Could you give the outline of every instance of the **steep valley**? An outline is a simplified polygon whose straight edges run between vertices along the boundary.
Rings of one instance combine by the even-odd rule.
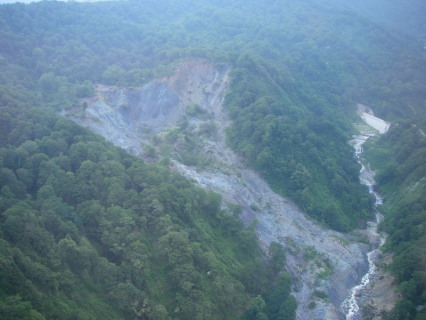
[[[242,207],[241,217],[247,225],[255,223],[257,235],[266,253],[271,242],[278,242],[286,248],[286,271],[296,278],[293,293],[298,302],[297,319],[327,319],[332,320],[345,319],[340,306],[352,289],[368,270],[367,252],[371,249],[368,238],[363,232],[341,233],[327,229],[307,216],[304,212],[289,200],[273,192],[265,181],[255,172],[247,167],[243,159],[237,156],[226,144],[226,128],[229,124],[227,113],[222,106],[229,83],[229,65],[216,66],[202,61],[189,61],[180,65],[172,76],[155,80],[142,87],[122,88],[97,85],[95,97],[82,100],[78,106],[63,114],[67,117],[101,135],[111,142],[148,161],[160,161],[167,158],[170,167],[202,187],[219,193],[226,203],[236,204]]]
[[[308,0],[249,1],[245,0],[25,1],[0,5],[0,319],[208,320],[415,320],[426,319],[426,87],[425,5],[422,0],[368,1]]]

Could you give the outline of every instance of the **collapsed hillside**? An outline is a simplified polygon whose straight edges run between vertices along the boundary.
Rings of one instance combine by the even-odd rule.
[[[222,105],[229,82],[229,66],[216,66],[200,61],[189,61],[181,65],[172,76],[155,80],[142,87],[130,89],[98,85],[95,97],[81,101],[80,105],[66,114],[69,118],[103,136],[115,144],[150,161],[169,158],[171,167],[189,179],[196,181],[198,185],[221,194],[225,202],[239,205],[243,208],[241,217],[247,225],[256,220],[256,232],[266,253],[272,241],[280,242],[286,249],[287,255],[286,268],[295,278],[294,294],[298,302],[298,319],[342,319],[340,305],[352,287],[366,271],[367,263],[365,255],[369,245],[358,241],[352,236],[328,230],[309,218],[290,201],[274,193],[260,176],[246,167],[244,161],[225,145],[225,131],[229,121]]]
[[[69,114],[76,122],[88,127],[95,132],[105,137],[115,144],[137,155],[142,156],[144,148],[140,144],[146,138],[175,126],[185,113],[187,107],[191,104],[201,105],[213,113],[219,110],[225,93],[229,68],[226,64],[220,68],[215,68],[211,65],[199,62],[183,63],[173,76],[155,80],[142,87],[134,88],[121,88],[112,86],[98,85],[96,89],[96,96],[91,98],[82,100],[82,110],[73,110]]]
[[[163,1],[141,1],[112,1],[89,5],[73,2],[44,1],[30,5],[19,4],[0,6],[0,36],[3,44],[0,50],[0,105],[12,108],[48,107],[57,111],[71,108],[80,99],[92,95],[93,83],[104,83],[96,90],[105,104],[97,106],[99,115],[89,115],[95,108],[90,100],[70,112],[77,121],[90,123],[111,140],[150,161],[161,161],[220,192],[232,203],[243,203],[243,217],[247,223],[267,212],[272,204],[262,202],[256,190],[251,193],[245,189],[255,185],[247,175],[253,167],[277,193],[288,195],[308,214],[316,220],[337,230],[349,231],[362,225],[371,213],[368,193],[358,183],[358,167],[347,142],[351,128],[347,110],[358,102],[374,105],[378,116],[390,121],[409,117],[420,118],[426,106],[424,42],[413,41],[390,30],[375,17],[373,21],[362,18],[340,1],[332,0],[269,1],[262,3],[244,0],[222,1],[199,0]],[[184,102],[183,93],[207,97],[206,92],[186,85],[172,89],[171,77],[158,79],[171,72],[177,61],[200,59],[224,63],[222,72],[232,65],[230,90],[225,100],[227,114],[209,112],[201,102]],[[6,111],[1,119],[0,143],[19,145],[42,137],[43,130],[36,126],[31,131],[25,123],[15,132],[9,132],[11,125],[22,124],[21,114]],[[417,141],[410,136],[424,138],[425,126],[419,126],[409,135],[404,134],[402,146],[397,148],[397,165],[387,166],[385,175],[388,179],[417,167],[422,154],[409,161],[402,172],[398,168],[408,151],[417,150]],[[38,141],[46,155],[57,148],[59,157],[64,154],[63,146],[74,139],[73,131],[64,130],[62,122],[49,140]],[[397,6],[374,0],[381,15],[390,5],[408,17],[402,23],[416,19],[423,21],[424,5],[402,0]],[[22,154],[11,152],[8,165],[23,183],[32,183],[32,189],[40,187],[22,169]],[[332,273],[327,260],[319,262],[317,251],[308,248],[299,254],[317,263],[314,267],[322,270],[315,279],[319,284]],[[413,291],[413,279],[400,279],[412,304],[413,315],[424,303],[420,286]],[[312,299],[309,295],[308,313],[324,316],[325,289],[319,286]],[[423,235],[422,229],[411,229],[411,217],[395,230],[395,246],[401,239],[399,229],[411,236]],[[423,175],[416,169],[407,190],[419,190]],[[222,125],[226,126],[228,114],[232,122],[227,134],[231,147],[242,159],[226,148]],[[419,277],[422,264],[415,265],[402,254],[400,261],[409,261],[410,276]],[[420,244],[407,251],[403,243],[399,249],[413,257],[423,257]],[[298,275],[300,267],[290,267],[294,251],[287,259],[289,270]],[[138,116],[143,108],[146,112],[147,122]],[[81,150],[74,150],[73,158],[85,154]],[[157,105],[154,112],[140,106]],[[395,266],[396,273],[404,269],[404,264]],[[89,159],[98,151],[90,150],[87,154]],[[269,198],[270,189],[266,187],[264,198]],[[69,172],[63,159],[56,159]],[[425,207],[420,203],[412,213]],[[302,231],[299,235],[303,243],[305,236]],[[276,227],[273,220],[268,231]],[[343,247],[349,245],[343,236]],[[11,195],[3,190],[6,200]],[[329,288],[331,300],[336,300]],[[288,243],[298,242],[289,237]]]

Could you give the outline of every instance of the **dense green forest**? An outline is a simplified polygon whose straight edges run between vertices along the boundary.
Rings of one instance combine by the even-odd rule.
[[[345,112],[361,100],[381,100],[367,92],[360,98],[361,92],[372,89],[366,82],[377,83],[375,73],[362,82],[357,78],[368,68],[372,67],[377,56],[369,53],[377,37],[381,40],[381,30],[372,25],[364,26],[364,20],[358,26],[367,29],[360,31],[346,27],[351,19],[349,13],[306,2],[276,1],[260,6],[254,1],[223,3],[219,1],[199,1],[195,3],[189,0],[180,2],[178,6],[172,2],[115,2],[91,4],[46,2],[29,5],[5,5],[0,12],[1,37],[4,43],[2,53],[2,74],[5,84],[3,99],[13,99],[20,85],[42,93],[36,97],[56,109],[69,108],[80,98],[91,94],[91,85],[96,82],[130,86],[141,85],[154,77],[169,73],[179,61],[194,58],[202,58],[215,62],[231,63],[233,68],[231,89],[225,103],[234,122],[229,131],[230,145],[265,177],[276,191],[289,196],[314,218],[338,230],[350,230],[367,217],[371,207],[366,190],[359,185],[357,179],[358,164],[350,156],[350,149],[346,142],[349,138],[350,125]],[[372,37],[356,52],[347,44],[356,36],[366,31]],[[394,56],[380,58],[384,64],[377,66],[378,75],[402,53],[397,52]],[[399,68],[387,75],[391,80],[407,68]],[[396,89],[383,94],[390,102]],[[398,109],[381,109],[394,114]],[[424,74],[417,71],[416,76],[420,77]],[[421,81],[412,80],[418,86]]]
[[[367,150],[367,156],[377,170],[377,181],[379,189],[385,197],[385,204],[382,209],[386,218],[382,227],[389,235],[386,245],[384,250],[395,253],[390,269],[397,281],[402,298],[388,319],[426,319],[426,311],[423,307],[426,302],[426,229],[426,138],[425,134],[426,126],[426,117],[422,119],[401,121],[394,125],[386,136],[379,140],[370,144]]]
[[[390,35],[380,28],[346,11],[307,1],[270,1],[261,6],[253,1],[222,3],[218,1],[186,1],[176,4],[172,1],[114,2],[92,4],[49,2],[26,5],[3,5],[0,12],[2,51],[3,100],[12,100],[21,86],[42,92],[36,98],[57,109],[70,108],[79,98],[92,94],[92,84],[97,82],[127,86],[138,86],[157,76],[168,74],[179,61],[194,58],[202,58],[215,62],[231,63],[233,67],[231,89],[225,103],[234,122],[229,131],[230,145],[265,177],[276,191],[290,197],[317,220],[338,230],[346,231],[355,227],[368,216],[371,206],[367,193],[357,182],[358,166],[350,156],[349,140],[350,126],[347,114],[359,101],[374,104],[379,114],[393,118],[413,111],[400,109],[402,104],[416,108],[424,106],[425,63],[418,63],[423,54],[401,37]]]
[[[194,187],[191,183],[161,165],[148,165],[70,122],[38,109],[22,109],[15,106],[1,107],[0,190],[0,318],[5,319],[234,319],[258,300],[263,301],[262,295],[269,290],[276,291],[275,300],[266,295],[263,304],[277,313],[284,308],[290,320],[295,310],[295,300],[290,295],[290,281],[283,274],[275,287],[273,283],[282,269],[285,258],[282,247],[276,243],[271,248],[270,262],[266,262],[252,229],[244,229],[238,215],[239,207],[222,208],[220,196]]]
[[[52,113],[72,107],[80,98],[92,96],[94,83],[131,87],[140,86],[155,78],[169,74],[182,60],[197,59],[232,65],[231,85],[224,103],[232,122],[227,132],[230,146],[266,179],[274,190],[293,199],[302,209],[321,223],[340,231],[348,231],[362,224],[371,213],[371,200],[366,189],[358,183],[358,165],[347,142],[353,132],[351,124],[357,102],[372,106],[378,115],[388,120],[423,117],[426,109],[426,65],[423,44],[353,12],[337,1],[301,0],[232,0],[156,0],[86,3],[46,1],[28,4],[0,5],[0,155],[1,173],[0,216],[1,256],[0,316],[12,319],[90,319],[94,318],[159,319],[232,319],[241,315],[245,319],[293,319],[296,301],[289,295],[290,281],[286,275],[278,275],[283,258],[281,250],[273,250],[278,257],[268,263],[261,253],[252,229],[244,229],[238,219],[238,208],[223,208],[218,196],[198,189],[167,169],[167,162],[149,166]],[[420,226],[413,231],[411,220],[400,214],[402,207],[413,213],[413,221],[420,221],[424,207],[419,190],[406,196],[401,188],[404,182],[413,183],[422,176],[420,142],[409,137],[420,132],[421,123],[401,122],[381,145],[389,147],[389,167],[379,175],[379,184],[407,200],[387,204],[389,219],[385,227],[390,234],[389,249],[397,252],[394,268],[397,273],[409,251],[414,259],[421,257],[423,230]],[[424,265],[421,258],[414,267],[397,278],[405,292],[404,309],[414,320],[415,306],[423,303],[420,271]],[[404,236],[399,229],[410,229]]]

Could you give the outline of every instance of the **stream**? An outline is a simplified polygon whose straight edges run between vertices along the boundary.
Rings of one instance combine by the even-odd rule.
[[[342,310],[345,315],[345,320],[362,320],[362,316],[358,301],[361,296],[377,272],[376,263],[380,256],[380,247],[385,243],[386,237],[385,235],[378,232],[378,226],[384,216],[378,211],[377,207],[383,203],[382,197],[374,190],[375,184],[373,171],[369,170],[368,165],[360,157],[363,151],[362,145],[372,136],[364,133],[354,137],[354,143],[355,153],[361,166],[360,175],[360,182],[368,187],[370,194],[374,195],[375,201],[374,208],[375,220],[367,222],[367,233],[373,249],[367,253],[368,264],[369,266],[367,273],[362,278],[360,283],[352,288],[348,297],[343,302],[341,305]]]

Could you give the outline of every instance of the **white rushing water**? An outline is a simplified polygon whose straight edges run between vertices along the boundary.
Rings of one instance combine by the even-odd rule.
[[[343,302],[341,306],[342,310],[346,316],[346,320],[361,320],[362,316],[360,312],[360,308],[358,304],[358,298],[362,295],[362,291],[366,288],[377,271],[375,262],[376,262],[380,254],[380,248],[384,243],[386,239],[385,235],[378,234],[378,226],[383,217],[377,209],[377,206],[383,204],[383,199],[374,189],[375,184],[374,177],[374,173],[366,168],[365,164],[361,161],[360,156],[363,151],[362,146],[370,136],[368,135],[359,135],[354,138],[355,145],[354,146],[358,160],[361,165],[360,176],[360,182],[365,185],[368,186],[370,194],[374,194],[375,200],[374,210],[375,212],[375,221],[368,222],[367,231],[373,241],[373,245],[374,249],[367,253],[369,268],[366,274],[362,278],[360,283],[352,288],[348,297]]]

